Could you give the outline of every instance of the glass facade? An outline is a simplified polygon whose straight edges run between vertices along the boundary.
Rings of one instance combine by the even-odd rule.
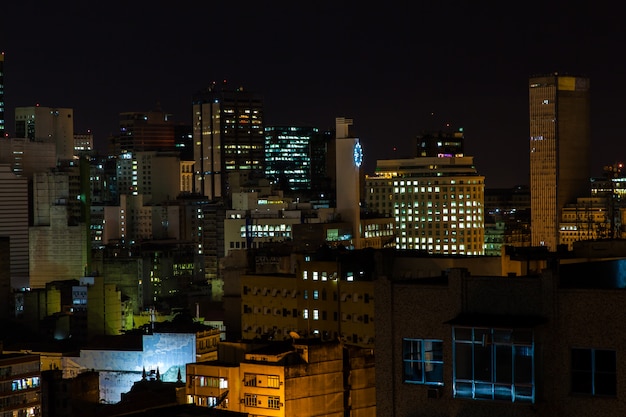
[[[315,136],[319,135],[319,129],[311,127],[266,127],[265,132],[265,156],[266,166],[265,170],[266,176],[289,190],[310,190],[312,182],[312,146],[314,142]]]

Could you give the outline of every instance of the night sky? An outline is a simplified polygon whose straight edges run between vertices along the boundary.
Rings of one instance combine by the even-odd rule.
[[[119,112],[154,110],[159,102],[163,111],[173,114],[176,120],[191,123],[191,95],[216,81],[264,95],[266,124],[294,124],[333,128],[336,117],[353,118],[355,131],[363,143],[366,172],[372,172],[376,159],[410,157],[415,136],[425,129],[464,128],[467,155],[472,155],[489,188],[528,184],[528,76],[556,72],[590,77],[592,93],[592,175],[601,175],[603,165],[626,160],[626,136],[621,127],[626,114],[626,5],[600,10],[596,2],[510,2],[448,2],[442,1],[376,2],[370,7],[361,2],[323,1],[196,1],[158,2],[26,1],[6,0],[0,9],[0,50],[5,52],[5,92],[7,131],[14,132],[13,108],[36,105],[74,108],[75,132],[93,131],[98,149],[104,150],[105,139],[117,130]]]

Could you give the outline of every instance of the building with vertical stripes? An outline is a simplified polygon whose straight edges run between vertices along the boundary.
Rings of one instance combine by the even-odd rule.
[[[589,196],[590,180],[590,83],[588,78],[554,74],[529,78],[530,148],[531,236],[532,246],[546,246],[551,251],[556,251],[559,240],[559,225],[561,213],[566,204],[575,203],[577,198]]]

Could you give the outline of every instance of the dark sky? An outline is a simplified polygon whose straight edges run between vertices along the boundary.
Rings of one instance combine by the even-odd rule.
[[[528,183],[528,76],[556,72],[589,76],[592,90],[592,174],[601,175],[603,165],[626,160],[626,138],[621,128],[626,112],[626,5],[603,10],[594,2],[512,2],[449,2],[443,1],[377,2],[309,1],[192,1],[162,2],[132,1],[120,2],[7,0],[0,9],[0,50],[5,51],[5,93],[7,128],[12,133],[14,107],[35,105],[73,108],[77,133],[91,129],[100,150],[109,134],[116,132],[119,112],[153,110],[157,103],[179,121],[191,122],[191,95],[218,80],[264,95],[266,124],[303,124],[333,129],[335,117],[353,117],[355,130],[363,143],[367,173],[373,170],[376,159],[410,156],[414,137],[424,129],[464,127],[467,154],[472,156],[488,187],[506,187]]]

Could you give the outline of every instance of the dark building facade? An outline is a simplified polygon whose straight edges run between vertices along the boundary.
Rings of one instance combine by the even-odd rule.
[[[465,269],[453,269],[440,277],[425,279],[381,279],[377,282],[376,301],[376,394],[378,415],[393,416],[587,416],[591,415],[620,416],[626,414],[626,404],[624,347],[626,343],[626,333],[617,318],[626,300],[626,294],[618,272],[625,262],[621,259],[605,262],[551,261],[553,265],[535,276],[507,277],[471,276]]]
[[[4,92],[4,52],[0,52],[0,138],[5,137],[5,113]]]
[[[464,156],[464,137],[463,128],[456,131],[428,131],[423,133],[417,137],[417,157],[447,157]]]
[[[70,378],[63,378],[63,371],[59,369],[48,370],[42,371],[42,417],[72,417],[80,415],[91,415],[99,404],[99,377],[97,372],[93,371],[88,371],[80,373],[74,377]]]
[[[161,151],[170,151],[179,150],[183,138],[190,133],[190,127],[175,122],[172,115],[157,109],[157,110],[146,112],[124,112],[119,114],[119,126],[120,130],[119,134],[110,139],[110,154],[117,155],[124,152],[137,152],[158,150]]]

